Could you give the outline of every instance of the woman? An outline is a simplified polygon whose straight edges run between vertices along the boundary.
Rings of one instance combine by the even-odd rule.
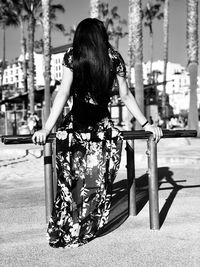
[[[73,99],[72,111],[68,113],[56,134],[57,148],[57,154],[56,161],[57,169],[58,187],[57,194],[48,227],[49,243],[52,247],[74,247],[82,245],[86,243],[97,235],[100,228],[107,223],[109,214],[111,201],[112,185],[118,169],[120,161],[120,147],[122,139],[118,129],[114,128],[108,109],[108,105],[114,81],[117,79],[119,86],[120,97],[133,115],[143,127],[145,131],[151,131],[157,143],[162,135],[161,129],[150,125],[145,117],[141,112],[133,96],[129,90],[126,81],[126,71],[124,61],[118,52],[113,50],[108,41],[108,37],[104,26],[102,22],[96,19],[88,19],[81,21],[76,30],[73,42],[73,47],[68,50],[65,54],[63,62],[63,77],[60,88],[55,99],[50,115],[43,129],[34,133],[33,138],[33,143],[44,144],[48,135],[52,129],[61,113],[66,102],[71,95]]]

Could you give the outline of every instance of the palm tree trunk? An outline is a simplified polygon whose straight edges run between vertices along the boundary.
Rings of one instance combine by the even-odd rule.
[[[90,0],[90,17],[93,18],[99,18],[99,7],[100,1],[98,0]]]
[[[133,39],[134,38],[133,33],[134,16],[133,7],[133,0],[129,0],[129,4],[128,19],[128,62],[128,78],[129,86],[132,86],[131,79],[131,70],[134,64],[134,60],[133,47],[134,44]]]
[[[50,66],[51,58],[51,54],[50,47],[51,43],[50,16],[50,0],[42,0],[43,16],[43,40],[44,66],[45,91],[44,95],[45,103],[45,121],[46,121],[49,115],[50,111],[50,72],[51,64]],[[53,183],[52,162],[48,162],[45,166],[45,191],[46,213],[46,222],[48,222],[50,215],[52,211],[54,196],[54,192],[53,187],[54,181]],[[48,158],[52,158],[52,152],[54,155],[54,151],[52,151],[52,144],[50,143],[46,143],[44,150],[44,155]],[[54,167],[54,172],[55,170],[55,165]]]
[[[35,97],[34,88],[34,78],[35,74],[34,65],[34,39],[35,25],[35,21],[33,16],[31,14],[29,18],[28,33],[28,43],[29,61],[29,93],[30,111],[32,113],[34,113],[34,95]]]
[[[141,8],[141,0],[130,0],[128,4],[131,4],[131,12],[133,12],[132,21],[132,29],[134,38],[133,39],[133,45],[134,61],[135,81],[135,97],[138,104],[142,112],[144,113],[144,97],[143,76],[143,44],[142,23],[142,18],[141,13],[142,15]],[[141,127],[138,122],[137,124],[136,122],[136,129],[141,129]]]
[[[166,127],[166,118],[167,114],[166,105],[166,82],[167,70],[168,56],[168,52],[169,34],[169,0],[165,0],[164,7],[164,19],[163,24],[164,42],[164,62],[163,79],[163,86],[162,103],[162,118],[164,121],[164,127]]]
[[[190,76],[190,102],[189,106],[188,127],[190,129],[196,129],[198,132],[198,117],[197,96],[197,84],[198,62],[198,0],[188,0],[187,3],[187,46],[188,64],[188,68]]]
[[[4,72],[5,68],[5,60],[6,54],[5,56],[6,52],[6,30],[5,23],[3,23],[2,27],[3,43],[3,51],[2,64],[1,69],[2,67],[1,74],[1,85],[3,85]],[[2,91],[2,95],[3,97],[3,93]]]
[[[51,54],[50,49],[51,38],[50,31],[50,5],[49,0],[42,0],[43,10],[43,36],[44,56],[44,69],[45,89],[45,93],[44,97],[45,101],[45,121],[49,115],[50,111],[50,81],[51,77],[50,70]]]
[[[28,91],[27,78],[27,72],[26,55],[26,40],[24,36],[25,36],[24,29],[24,24],[22,19],[20,19],[20,23],[21,35],[21,52],[23,60],[22,65],[24,80],[24,91],[26,92]]]
[[[151,28],[150,33],[150,73],[149,80],[150,78],[149,82],[152,83],[153,75],[152,71],[153,57],[154,50],[153,39],[153,32]]]

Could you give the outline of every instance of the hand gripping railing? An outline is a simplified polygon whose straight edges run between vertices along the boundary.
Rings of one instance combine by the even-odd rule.
[[[135,170],[134,157],[134,147],[133,140],[138,139],[147,139],[148,170],[149,205],[149,209],[150,229],[157,230],[160,228],[159,219],[159,209],[158,186],[157,157],[157,145],[154,141],[151,133],[140,130],[135,131],[121,131],[124,140],[126,140],[127,166],[128,190],[129,215],[133,216],[137,215],[136,202]],[[51,149],[47,148],[44,157],[45,179],[45,188],[46,210],[46,221],[48,221],[52,209],[53,203],[53,181],[51,181],[52,173],[52,154]],[[171,138],[196,137],[198,133],[194,130],[163,130],[163,138]],[[1,137],[3,144],[23,144],[32,142],[31,135],[22,135],[12,136],[7,135]],[[55,140],[55,133],[49,135],[47,141],[47,146]]]

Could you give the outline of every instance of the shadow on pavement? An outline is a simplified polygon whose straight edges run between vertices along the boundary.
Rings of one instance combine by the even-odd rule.
[[[114,183],[113,188],[113,192],[112,205],[110,214],[110,218],[108,224],[99,232],[98,236],[106,235],[116,229],[122,224],[123,224],[128,217],[128,192],[127,179],[125,179]],[[168,197],[159,214],[160,218],[160,227],[162,226],[166,218],[170,208],[179,190],[186,188],[200,187],[200,185],[183,186],[178,184],[179,183],[187,182],[184,180],[179,180],[175,181],[173,178],[173,173],[169,167],[159,167],[158,170],[158,186],[159,190],[172,190]],[[146,173],[136,179],[136,196],[137,216],[149,200],[148,187],[148,174]],[[169,184],[173,186],[167,187],[159,188],[164,184]]]
[[[127,180],[125,179],[114,183],[113,187],[113,191],[111,209],[108,224],[103,227],[104,228],[100,230],[98,236],[106,235],[107,234],[118,228],[128,217],[128,205],[127,186]]]

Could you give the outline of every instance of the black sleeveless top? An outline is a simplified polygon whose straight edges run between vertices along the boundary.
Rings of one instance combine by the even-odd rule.
[[[105,103],[105,105],[100,105],[95,102],[88,92],[88,93],[84,98],[80,98],[76,92],[73,96],[73,104],[72,111],[73,117],[75,121],[82,124],[86,126],[93,125],[101,121],[103,118],[110,117],[110,114],[108,108],[108,103]],[[117,74],[122,77],[126,77],[126,69],[124,61],[119,52],[109,47],[108,52],[109,56],[112,62],[111,66],[112,64],[111,72],[113,76],[113,83],[111,86],[110,90],[112,93],[112,88]],[[73,71],[73,47],[70,47],[66,52],[63,59],[63,65]]]

